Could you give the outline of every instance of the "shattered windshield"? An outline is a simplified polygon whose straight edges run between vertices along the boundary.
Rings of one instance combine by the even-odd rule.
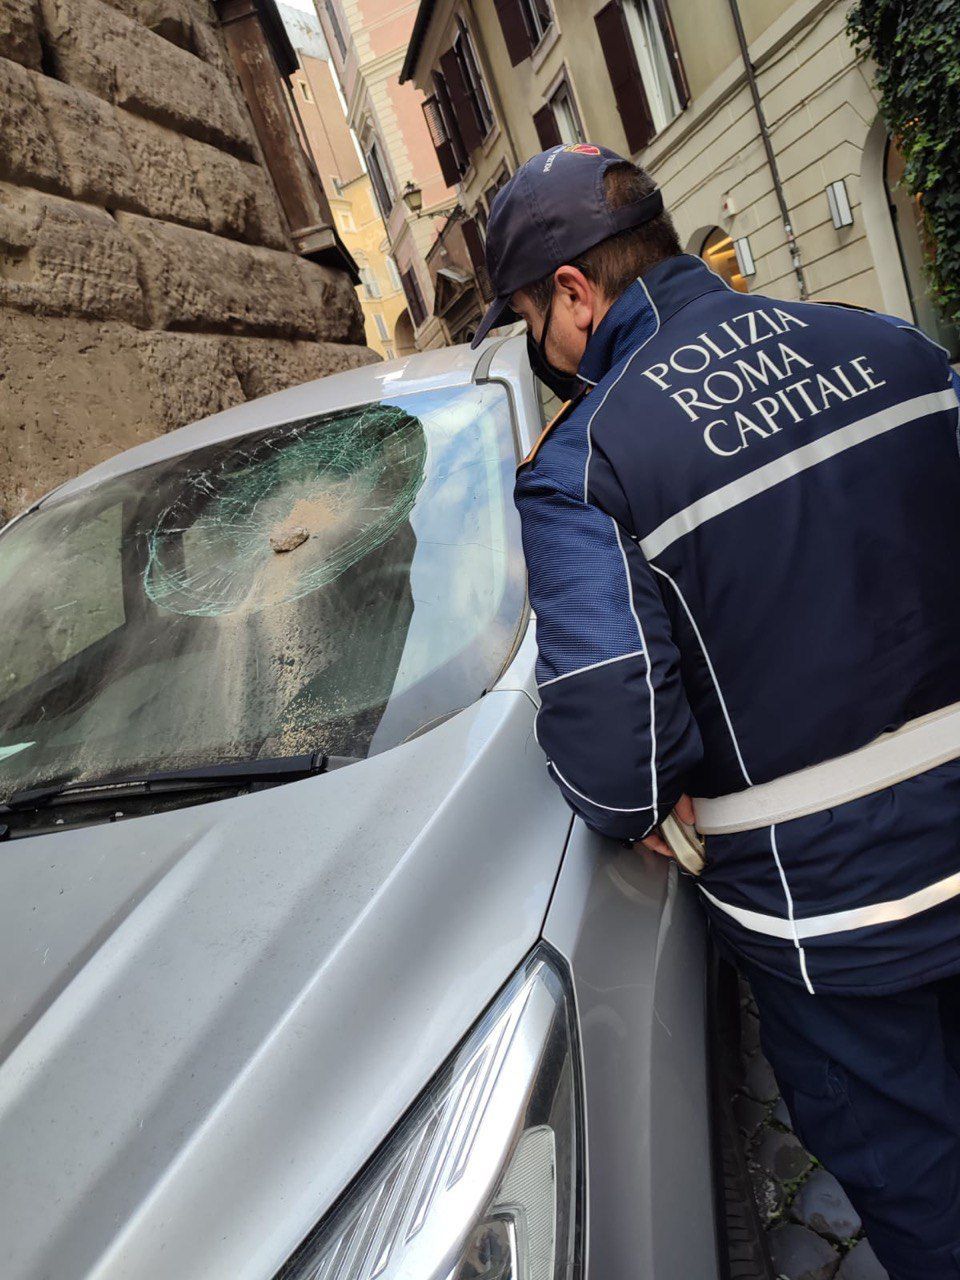
[[[509,404],[503,388],[487,384],[420,393],[299,420],[205,447],[109,481],[41,509],[14,524],[0,540],[0,798],[50,778],[82,780],[318,751],[357,758],[391,747],[474,700],[495,680],[514,643],[523,607],[523,572],[511,498],[514,457]]]

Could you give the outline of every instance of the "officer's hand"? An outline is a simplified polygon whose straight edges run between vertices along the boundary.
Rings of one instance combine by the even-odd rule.
[[[646,850],[668,857],[674,857],[673,853],[669,846],[659,833],[659,829],[655,829],[640,842]],[[695,817],[693,804],[691,798],[684,793],[678,800],[673,811],[681,822],[690,825],[694,824]]]

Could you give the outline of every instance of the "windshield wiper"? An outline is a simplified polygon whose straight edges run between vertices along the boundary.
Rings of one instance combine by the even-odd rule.
[[[315,752],[306,754],[222,762],[185,769],[154,771],[127,777],[106,776],[90,780],[58,780],[15,791],[0,807],[0,813],[67,803],[117,799],[258,784],[263,785],[277,784],[317,775],[353,762],[356,758]]]

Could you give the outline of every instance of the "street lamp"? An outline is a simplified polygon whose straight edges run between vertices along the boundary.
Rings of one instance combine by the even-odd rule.
[[[409,210],[416,215],[420,215],[423,204],[423,196],[422,189],[411,180],[408,180],[401,194],[404,202]]]
[[[410,212],[417,218],[448,218],[453,219],[457,216],[459,205],[454,205],[452,209],[448,207],[436,210],[423,211],[423,196],[422,189],[409,179],[401,193],[402,200]]]

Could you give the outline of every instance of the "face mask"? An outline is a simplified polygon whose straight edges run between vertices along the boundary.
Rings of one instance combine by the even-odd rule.
[[[583,385],[577,375],[556,368],[546,357],[545,345],[551,317],[552,299],[546,310],[539,343],[534,340],[532,333],[528,329],[527,340],[527,353],[533,374],[563,401],[571,400],[581,389]]]

